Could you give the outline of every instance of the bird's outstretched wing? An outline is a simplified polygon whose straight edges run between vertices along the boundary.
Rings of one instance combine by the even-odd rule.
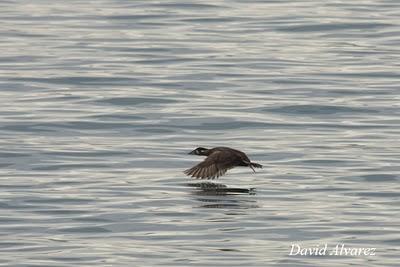
[[[193,167],[184,171],[185,174],[192,177],[200,179],[213,179],[223,175],[230,169],[235,167],[229,164],[220,163],[216,163],[219,162],[219,158],[222,156],[223,152],[217,151],[208,156],[205,160]]]

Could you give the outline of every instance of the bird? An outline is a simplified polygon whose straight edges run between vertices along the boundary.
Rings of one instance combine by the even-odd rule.
[[[238,166],[244,166],[249,167],[255,172],[254,168],[262,168],[261,164],[251,162],[247,155],[241,151],[227,147],[217,147],[209,149],[203,147],[199,147],[189,153],[190,155],[206,156],[206,159],[193,167],[184,171],[185,174],[194,178],[201,179],[214,179],[219,177],[225,174],[228,170]]]

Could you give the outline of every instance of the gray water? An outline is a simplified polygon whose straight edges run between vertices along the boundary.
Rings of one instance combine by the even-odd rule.
[[[1,1],[0,53],[0,266],[353,266],[397,266],[400,258],[400,147],[399,143],[400,125],[400,2],[396,0],[328,1],[222,1],[124,1],[112,0],[90,1]],[[198,146],[227,146],[242,150],[255,162],[263,164],[264,168],[254,173],[249,168],[235,168],[210,185],[184,176],[183,171],[202,159],[186,154]],[[293,243],[306,247],[341,244],[355,248],[376,248],[376,255],[306,256],[288,254]],[[229,189],[221,192],[215,188]]]

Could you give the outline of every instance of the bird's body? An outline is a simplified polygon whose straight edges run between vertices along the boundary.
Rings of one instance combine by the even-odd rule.
[[[228,147],[217,147],[210,149],[199,147],[188,154],[192,154],[202,156],[207,156],[206,159],[195,166],[189,169],[184,171],[184,173],[191,177],[203,179],[212,179],[217,178],[225,174],[227,170],[239,166],[245,166],[249,167],[254,171],[254,167],[258,168],[262,168],[262,165],[256,163],[252,163],[245,153]]]

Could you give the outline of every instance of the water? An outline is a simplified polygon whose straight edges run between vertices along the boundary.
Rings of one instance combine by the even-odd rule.
[[[1,178],[0,197],[0,266],[346,266],[398,266],[400,251],[400,185],[399,32],[399,2],[394,0],[332,1],[91,1],[10,1],[1,2],[0,109]],[[229,146],[245,151],[253,161],[263,164],[265,169],[254,174],[250,169],[236,168],[212,184],[203,184],[184,176],[183,171],[202,159],[186,154],[197,146]],[[343,244],[349,247],[376,248],[376,256],[289,256],[290,247],[294,242],[306,247]]]

